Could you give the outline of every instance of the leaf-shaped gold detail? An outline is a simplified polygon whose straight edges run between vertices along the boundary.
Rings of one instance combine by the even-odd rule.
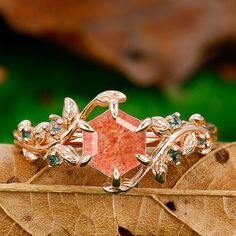
[[[140,163],[146,166],[150,165],[151,163],[152,165],[152,160],[149,156],[141,154],[136,154],[135,156]]]
[[[99,102],[105,103],[109,104],[111,100],[116,100],[120,103],[122,103],[126,101],[126,97],[125,94],[122,93],[118,91],[109,90],[104,92],[103,92],[97,95],[96,98]]]
[[[80,119],[77,124],[80,129],[87,132],[94,132],[94,129],[86,122]]]
[[[80,167],[82,167],[88,164],[91,159],[92,159],[93,155],[89,155],[85,156],[82,156],[79,162],[80,163]]]
[[[28,128],[32,126],[31,122],[28,120],[25,120],[21,121],[18,125],[18,127],[19,131],[20,131],[25,128]]]
[[[205,121],[203,116],[199,114],[193,114],[189,119],[189,121],[196,125],[205,125]]]
[[[71,100],[73,99],[66,97],[68,98],[65,98],[64,102],[64,106],[62,114],[63,118],[64,118],[69,122],[67,123],[71,123],[73,119],[74,120],[77,115],[78,115],[79,111],[78,107],[74,100]]]
[[[62,158],[71,164],[75,165],[79,162],[80,158],[80,157],[76,152],[73,147],[72,147],[68,145],[67,146],[63,145],[58,145],[54,147],[54,151],[58,152]]]
[[[195,133],[193,132],[194,133],[190,133],[185,136],[183,143],[182,154],[185,155],[192,153],[197,145],[197,139]]]
[[[159,116],[154,117],[152,119],[154,128],[158,131],[156,132],[158,132],[162,133],[168,131],[170,129],[170,125],[168,121],[164,118]]]
[[[48,127],[49,123],[50,122],[42,122],[38,124],[34,129],[34,131],[35,135],[36,133],[40,133],[44,131],[42,130],[44,130]]]
[[[140,132],[148,128],[152,125],[152,119],[151,118],[147,118],[145,119],[140,123],[135,132]]]
[[[23,149],[22,148],[23,154],[26,158],[28,161],[32,161],[32,162],[36,161],[39,157],[33,153],[29,151],[25,150],[27,149]]]

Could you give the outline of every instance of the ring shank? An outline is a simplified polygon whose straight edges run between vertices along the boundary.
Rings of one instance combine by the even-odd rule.
[[[159,144],[162,139],[162,138],[157,136],[154,132],[150,131],[146,131],[146,146],[149,147],[156,147],[158,143]],[[73,146],[82,147],[83,145],[83,133],[80,131],[78,131],[74,133],[69,142],[66,144]],[[205,127],[209,132],[210,136],[210,140],[214,142],[215,141],[217,140],[217,135],[218,131],[216,126],[215,125],[210,123],[206,123],[206,127]]]

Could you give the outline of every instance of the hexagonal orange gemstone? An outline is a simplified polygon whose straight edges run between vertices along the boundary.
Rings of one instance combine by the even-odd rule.
[[[121,175],[125,174],[127,172],[140,164],[136,159],[135,154],[145,154],[146,138],[146,133],[145,131],[137,133],[134,132],[137,127],[141,122],[137,119],[120,110],[119,111],[116,120],[113,119],[110,111],[108,110],[92,120],[88,122],[93,128],[96,131],[92,133],[84,132],[83,135],[83,155],[89,155],[93,154],[94,156],[89,165],[100,171],[111,178],[113,175],[114,168],[118,168]]]

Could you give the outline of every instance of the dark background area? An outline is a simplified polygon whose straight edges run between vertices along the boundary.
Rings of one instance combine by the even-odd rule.
[[[180,112],[183,119],[187,119],[192,113],[201,113],[207,120],[217,125],[219,129],[219,141],[234,141],[236,129],[235,120],[236,85],[234,81],[231,77],[234,76],[234,64],[236,56],[234,45],[220,45],[217,50],[217,56],[192,74],[190,79],[180,85],[156,86],[143,88],[130,82],[125,76],[102,65],[91,62],[65,49],[47,41],[37,39],[22,34],[16,33],[9,29],[5,22],[1,18],[0,25],[0,106],[1,113],[0,138],[0,142],[12,143],[12,131],[22,119],[30,119],[34,125],[42,121],[47,121],[50,113],[61,114],[64,97],[69,96],[76,100],[81,110],[91,99],[99,93],[108,89],[119,90],[127,94],[128,100],[121,108],[140,119],[157,115],[165,116],[176,111]],[[221,73],[220,68],[229,68]]]

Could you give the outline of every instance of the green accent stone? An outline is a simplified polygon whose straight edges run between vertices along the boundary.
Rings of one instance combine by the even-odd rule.
[[[170,161],[174,163],[175,164],[179,164],[179,159],[181,154],[179,150],[176,150],[170,149],[167,154],[169,155],[170,159]]]
[[[200,139],[198,142],[200,146],[201,144],[201,146],[206,144],[206,140],[205,139]]]
[[[160,172],[157,176],[156,180],[161,184],[163,184],[165,181],[165,172]]]
[[[55,166],[59,163],[60,159],[57,155],[48,155],[47,158],[48,164],[51,166]]]
[[[30,132],[25,130],[26,129],[22,129],[22,131],[21,131],[23,139],[27,139],[30,138],[31,134]]]
[[[158,183],[163,184],[165,181],[165,171],[162,170],[157,167],[156,167],[152,168],[152,170],[153,176]]]
[[[57,122],[55,121],[51,121],[49,126],[52,132],[56,134],[56,133],[60,132],[62,128],[61,125],[57,124]]]
[[[179,126],[181,123],[181,121],[179,117],[174,114],[173,113],[171,120],[169,122],[171,126]]]
[[[61,127],[59,126],[54,126],[52,129],[52,131],[56,133],[60,131],[61,129]]]

